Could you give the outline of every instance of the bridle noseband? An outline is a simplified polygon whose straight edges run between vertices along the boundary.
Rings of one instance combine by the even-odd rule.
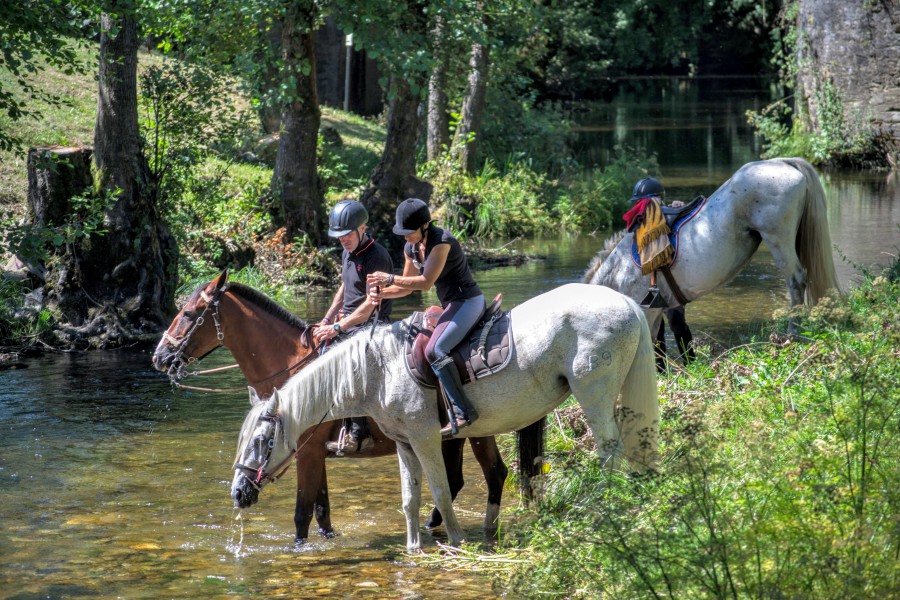
[[[227,284],[216,290],[211,298],[204,289],[200,291],[200,298],[208,302],[187,333],[179,339],[172,336],[168,331],[164,332],[163,337],[167,342],[175,348],[173,360],[167,374],[174,385],[181,385],[177,383],[187,375],[183,370],[198,359],[192,356],[184,356],[187,345],[195,331],[205,322],[204,316],[212,309],[212,315],[216,330],[216,335],[220,346],[224,346],[224,334],[221,327],[219,312],[219,303],[228,286]]]

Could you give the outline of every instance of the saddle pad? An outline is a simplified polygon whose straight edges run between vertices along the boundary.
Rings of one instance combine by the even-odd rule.
[[[460,374],[461,381],[465,384],[477,379],[484,378],[501,370],[509,364],[514,350],[512,342],[510,311],[503,311],[491,325],[486,336],[483,351],[480,347],[485,325],[475,327],[470,334],[468,339],[454,349],[451,355]],[[430,368],[424,354],[440,309],[435,313],[428,314],[430,310],[425,312],[415,312],[411,318],[404,349],[406,371],[421,385],[428,388],[436,388],[436,377]]]
[[[678,234],[683,225],[695,217],[706,204],[707,198],[702,197],[690,202],[695,205],[689,211],[683,214],[670,226],[669,241],[673,249],[672,264],[677,260],[679,244],[678,243]],[[636,267],[641,268],[640,255],[638,251],[636,237],[636,235],[633,239],[631,250],[631,258]],[[665,213],[666,207],[663,208]]]

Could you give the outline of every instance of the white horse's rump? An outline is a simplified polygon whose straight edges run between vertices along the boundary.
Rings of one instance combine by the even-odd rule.
[[[658,405],[653,351],[648,326],[640,308],[630,299],[605,287],[570,284],[537,297],[512,309],[513,356],[506,370],[468,385],[466,391],[480,418],[461,432],[467,436],[483,436],[517,430],[543,417],[572,393],[578,400],[596,439],[601,461],[606,463],[622,454],[636,470],[657,465]],[[271,468],[284,460],[296,445],[297,436],[320,421],[362,414],[375,418],[386,434],[398,441],[404,509],[407,518],[408,548],[420,548],[418,515],[423,468],[439,510],[444,516],[451,544],[459,543],[462,535],[452,507],[441,455],[438,413],[433,392],[421,387],[405,372],[403,342],[408,319],[377,330],[370,344],[367,336],[357,336],[340,345],[293,378],[275,394],[268,405],[253,408],[242,429],[239,462],[254,469],[266,459]],[[279,416],[285,441],[276,443],[267,457],[252,440],[274,433],[270,421],[258,419],[267,410]],[[237,471],[232,488],[234,498],[240,498],[242,486],[249,485],[244,469]]]
[[[748,262],[762,241],[769,247],[776,265],[785,278],[792,307],[805,302],[812,306],[831,288],[838,289],[831,248],[823,190],[816,172],[807,161],[797,158],[781,158],[745,164],[710,197],[701,211],[680,229],[678,256],[671,269],[675,280],[689,302],[731,281]],[[606,248],[594,258],[583,282],[608,286],[638,301],[647,294],[650,276],[643,276],[631,258],[632,234],[627,234],[612,249]],[[658,276],[659,289],[672,307],[678,304],[665,279]],[[654,331],[658,325],[661,309],[651,309],[646,312]]]

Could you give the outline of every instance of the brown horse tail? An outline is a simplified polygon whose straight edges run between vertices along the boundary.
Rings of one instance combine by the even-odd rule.
[[[841,294],[834,265],[824,192],[819,176],[811,165],[801,158],[784,159],[804,175],[807,183],[806,192],[806,200],[797,235],[796,250],[800,261],[807,272],[806,304],[813,307],[826,294],[828,289],[833,288]]]
[[[536,422],[516,431],[517,444],[519,455],[518,465],[520,492],[526,502],[534,499],[534,491],[531,480],[542,472],[544,457],[545,426],[547,419],[545,415]]]

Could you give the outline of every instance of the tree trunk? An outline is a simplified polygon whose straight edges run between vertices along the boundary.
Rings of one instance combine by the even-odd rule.
[[[489,67],[489,46],[476,42],[472,47],[470,58],[468,84],[461,111],[460,123],[457,129],[454,147],[461,166],[469,173],[473,173],[476,167],[477,149],[477,138],[480,132],[486,96]]]
[[[88,148],[68,147],[41,147],[29,149],[27,159],[28,189],[27,196],[27,219],[33,226],[40,227],[61,225],[71,210],[70,199],[90,189],[92,185],[91,162],[92,150]]]
[[[177,249],[150,196],[148,185],[148,169],[142,152],[138,127],[136,70],[138,43],[136,16],[127,2],[111,2],[101,19],[98,110],[95,132],[94,162],[95,188],[117,199],[104,213],[105,234],[77,239],[65,247],[48,280],[48,305],[55,311],[62,326],[57,335],[59,344],[71,346],[106,347],[157,337],[172,310]]]
[[[321,116],[317,97],[313,27],[316,17],[315,4],[311,2],[303,6],[296,3],[289,4],[283,25],[282,49],[285,68],[283,80],[295,79],[294,99],[283,107],[281,133],[272,184],[273,191],[280,200],[275,219],[286,227],[289,240],[305,232],[315,244],[322,240],[322,212],[323,200],[318,179],[316,149]]]
[[[435,61],[429,81],[429,86],[427,130],[427,160],[432,161],[437,159],[450,144],[449,129],[448,100],[446,91],[448,60],[445,47],[443,20],[438,16],[433,32]]]
[[[428,201],[431,193],[431,185],[416,178],[416,151],[419,128],[418,110],[420,103],[419,96],[412,93],[409,82],[404,79],[394,76],[391,83],[393,93],[390,101],[385,145],[381,159],[370,178],[368,187],[363,193],[360,199],[370,213],[369,226],[378,235],[381,242],[395,250],[397,243],[392,230],[397,203],[408,197],[413,196]]]

